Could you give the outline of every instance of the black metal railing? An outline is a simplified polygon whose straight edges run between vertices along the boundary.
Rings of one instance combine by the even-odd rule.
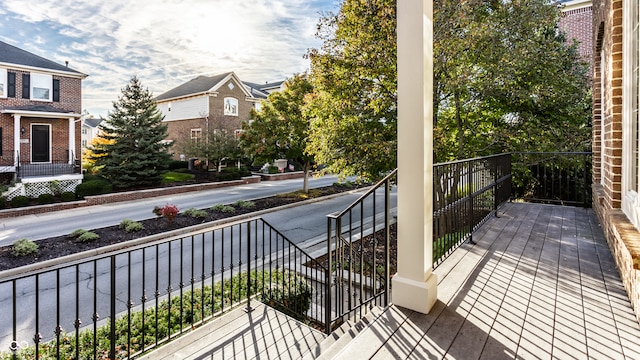
[[[390,229],[393,221],[391,213],[392,187],[396,180],[398,170],[394,170],[347,208],[338,213],[328,215],[328,234],[327,245],[328,263],[327,268],[332,271],[331,281],[327,283],[326,311],[325,329],[327,334],[348,319],[358,320],[374,306],[387,306],[391,300],[389,291],[391,271],[389,255]]]
[[[513,198],[531,202],[536,202],[587,207],[591,206],[592,197],[591,193],[592,177],[592,152],[560,152],[556,153],[542,152],[531,152],[527,153],[513,153]]]
[[[32,273],[7,276],[0,280],[0,305],[4,315],[0,317],[0,357],[29,358],[121,359],[134,358],[202,324],[211,318],[239,306],[250,309],[252,299],[256,298],[288,314],[324,328],[323,318],[325,301],[324,282],[327,270],[261,218],[216,227],[120,251],[98,257],[53,267]]]
[[[472,241],[473,232],[488,219],[491,215],[496,213],[499,206],[510,199],[511,189],[511,154],[502,154],[438,164],[433,165],[433,260],[434,268],[438,265],[465,241]]]
[[[76,173],[80,173],[80,167],[79,160],[69,161],[70,158],[75,159],[72,152],[71,157],[68,156],[69,150],[65,150],[68,155],[63,159],[54,159],[49,162],[33,162],[21,158],[19,153],[16,155],[17,159],[16,176],[19,178],[66,175]]]

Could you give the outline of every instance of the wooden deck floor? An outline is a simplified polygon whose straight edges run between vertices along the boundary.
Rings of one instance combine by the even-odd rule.
[[[501,208],[500,217],[491,219],[474,234],[475,245],[466,244],[455,252],[434,271],[438,277],[438,301],[428,316],[392,305],[347,344],[338,342],[342,348],[328,348],[318,345],[326,336],[262,305],[249,314],[238,310],[149,355],[143,359],[280,359],[313,358],[318,358],[364,359],[640,359],[640,329],[595,216],[590,209],[532,204],[510,203]]]
[[[640,330],[596,217],[590,209],[531,204],[511,203],[500,210],[500,218],[492,219],[474,234],[475,246],[467,245],[457,251],[435,271],[439,280],[437,303],[428,316],[392,306],[335,357],[345,359],[515,359],[640,359]]]

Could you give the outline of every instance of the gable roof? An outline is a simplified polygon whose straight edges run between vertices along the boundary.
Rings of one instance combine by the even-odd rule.
[[[85,78],[87,75],[63,65],[57,63],[34,54],[11,45],[4,42],[0,41],[0,64],[16,65],[31,68],[41,69],[73,75]]]
[[[102,118],[88,118],[84,119],[83,125],[94,128],[97,128],[100,123],[105,119]]]
[[[154,99],[157,101],[162,101],[190,96],[199,95],[214,92],[230,79],[234,78],[247,97],[252,97],[252,95],[242,83],[234,72],[229,72],[212,76],[199,76],[187,82],[161,94]]]

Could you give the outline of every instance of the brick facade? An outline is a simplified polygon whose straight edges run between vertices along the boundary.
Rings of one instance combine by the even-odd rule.
[[[593,33],[592,12],[592,5],[580,8],[563,11],[559,24],[560,29],[566,32],[568,39],[574,39],[578,41],[578,51],[585,61],[591,62],[592,56],[592,49],[593,45],[592,38]]]
[[[60,101],[35,101],[22,98],[22,75],[30,72],[13,69],[7,66],[8,71],[16,73],[16,84],[15,97],[0,98],[0,110],[10,107],[39,106],[45,105],[67,112],[77,114],[81,113],[81,78],[56,75],[51,76],[55,80],[59,80],[60,86]],[[20,117],[20,127],[26,129],[20,136],[23,141],[19,150],[21,161],[30,160],[31,140],[31,134],[30,129],[32,124],[46,124],[51,126],[51,160],[63,160],[68,159],[69,139],[69,123],[68,118]],[[12,114],[0,113],[0,128],[2,128],[2,153],[0,157],[0,165],[9,165],[13,163],[15,151],[14,146],[14,118]],[[75,129],[75,147],[74,156],[80,159],[81,129],[81,123],[78,121],[74,123]]]
[[[592,123],[593,133],[593,207],[599,219],[613,255],[633,308],[640,322],[640,234],[621,209],[623,192],[622,187],[623,163],[622,155],[623,139],[623,0],[594,0],[593,5],[593,31],[592,35],[593,51],[593,119]]]

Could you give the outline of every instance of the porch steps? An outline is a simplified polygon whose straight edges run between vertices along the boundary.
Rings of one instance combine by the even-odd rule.
[[[312,359],[323,360],[332,359],[341,351],[348,346],[355,338],[381,315],[384,311],[384,309],[379,307],[373,307],[363,318],[356,322],[352,321],[348,321],[343,324],[322,341],[314,350],[303,357],[303,360],[314,360]]]

